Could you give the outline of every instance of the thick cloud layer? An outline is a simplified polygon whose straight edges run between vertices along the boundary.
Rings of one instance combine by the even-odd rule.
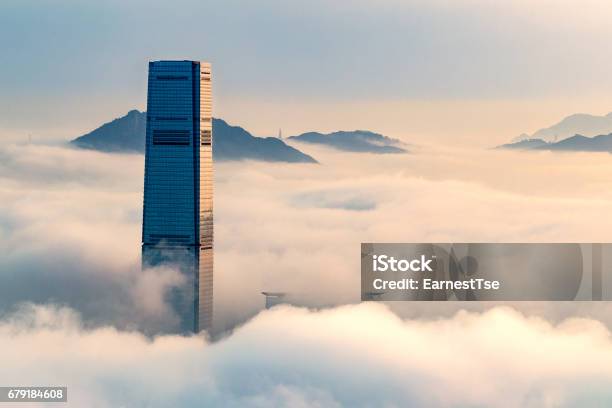
[[[539,318],[525,316],[508,308],[496,308],[482,314],[461,312],[448,319],[430,320],[402,320],[382,305],[370,303],[315,312],[284,306],[261,313],[224,340],[209,345],[202,337],[157,337],[152,341],[135,332],[121,332],[111,328],[83,329],[77,315],[71,310],[29,306],[0,320],[0,382],[4,384],[55,384],[69,386],[69,407],[216,406],[254,407],[415,406],[431,407],[464,406],[532,407],[607,406],[612,402],[612,344],[609,331],[599,322],[586,319],[571,319],[554,326]]]
[[[0,201],[2,210],[0,214],[0,310],[6,310],[22,300],[42,303],[53,302],[73,307],[82,313],[87,324],[114,324],[120,327],[135,327],[153,331],[173,328],[178,320],[165,305],[164,294],[166,289],[183,283],[179,272],[166,268],[158,268],[141,271],[139,257],[140,213],[142,160],[141,156],[113,156],[49,146],[10,146],[0,150]]]
[[[25,145],[0,147],[0,331],[0,384],[68,384],[71,406],[357,406],[601,406],[611,402],[612,350],[609,328],[612,324],[612,307],[607,303],[515,303],[510,310],[491,303],[397,303],[328,307],[359,301],[359,244],[363,241],[515,241],[522,242],[607,241],[611,229],[612,185],[610,155],[497,152],[422,147],[409,155],[387,156],[340,154],[323,149],[312,150],[322,165],[293,165],[244,162],[216,166],[215,325],[218,331],[239,327],[212,345],[201,337],[160,336],[153,339],[142,334],[173,329],[178,321],[164,300],[167,290],[184,282],[174,269],[140,270],[140,236],[143,156],[105,154],[48,146]],[[258,314],[263,306],[262,290],[290,292],[298,304],[326,307],[318,312],[285,306]]]
[[[215,325],[220,332],[248,319],[264,306],[261,290],[290,292],[299,304],[322,307],[359,301],[359,242],[453,241],[520,242],[609,241],[612,219],[608,216],[612,203],[612,165],[607,154],[567,154],[502,152],[421,147],[414,154],[389,156],[344,154],[308,147],[322,165],[303,165],[244,162],[217,164],[215,192],[216,247],[215,260]],[[173,329],[177,321],[164,302],[164,292],[182,283],[179,275],[173,270],[140,270],[140,236],[142,193],[142,155],[113,155],[48,146],[11,145],[0,148],[0,310],[7,310],[20,301],[67,305],[81,312],[86,326],[111,324],[121,328],[136,328],[149,332]],[[612,319],[601,304],[522,304],[513,305],[525,311],[536,310],[548,318],[558,319],[578,313],[612,323]],[[408,316],[450,315],[463,306],[477,311],[492,305],[489,304],[394,305],[394,310]]]

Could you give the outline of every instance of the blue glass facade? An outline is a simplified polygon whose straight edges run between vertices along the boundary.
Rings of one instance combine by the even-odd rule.
[[[142,244],[143,267],[170,264],[178,267],[186,279],[186,285],[170,293],[170,301],[180,320],[180,332],[210,330],[212,325],[213,275],[213,188],[211,64],[194,61],[156,61],[149,64],[143,219]]]

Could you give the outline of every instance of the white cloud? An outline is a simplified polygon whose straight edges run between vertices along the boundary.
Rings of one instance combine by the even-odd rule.
[[[601,154],[530,154],[423,147],[408,155],[390,156],[342,154],[314,148],[321,165],[296,165],[246,162],[221,164],[216,167],[215,208],[216,214],[215,317],[219,330],[248,321],[227,338],[212,344],[199,337],[158,336],[153,340],[127,328],[155,331],[171,328],[175,318],[163,300],[166,289],[181,283],[175,271],[163,269],[140,270],[140,216],[142,180],[142,156],[116,155],[31,145],[0,148],[0,313],[5,314],[0,323],[0,384],[68,384],[72,406],[353,406],[357,405],[420,406],[601,406],[611,401],[612,361],[610,304],[604,303],[516,303],[511,310],[488,303],[400,303],[391,305],[367,304],[330,308],[318,312],[285,307],[257,314],[264,305],[260,290],[281,290],[299,294],[306,305],[333,305],[356,302],[359,295],[359,244],[363,241],[605,241],[612,227],[608,213],[612,205],[609,156]],[[27,306],[10,315],[6,311],[20,301],[70,306]],[[346,201],[375,203],[359,211],[343,208]]]
[[[431,320],[402,320],[382,305],[370,303],[320,311],[282,307],[261,313],[227,338],[212,344],[199,337],[164,336],[150,340],[135,332],[121,332],[111,328],[83,329],[76,314],[69,310],[30,306],[0,321],[0,359],[3,363],[0,382],[8,384],[63,384],[69,387],[69,406],[255,406],[325,407],[336,406],[480,406],[517,407],[604,406],[612,401],[612,345],[609,331],[599,322],[587,319],[569,319],[555,326],[540,318],[525,316],[509,308],[496,308],[483,313],[460,312],[450,318]]]
[[[115,324],[121,327],[137,327],[149,331],[173,327],[177,319],[163,301],[166,289],[181,284],[179,272],[168,269],[151,269],[140,271],[140,239],[142,172],[142,155],[110,155],[61,147],[27,145],[23,146],[9,145],[0,149],[0,252],[0,310],[5,310],[20,301],[53,302],[79,309],[88,324]]]
[[[526,153],[423,147],[408,155],[377,156],[341,153],[303,146],[323,163],[318,165],[241,162],[216,165],[215,210],[215,319],[218,330],[228,329],[253,315],[264,306],[261,290],[292,292],[306,305],[332,305],[359,301],[359,246],[360,242],[466,242],[606,242],[612,226],[608,213],[612,205],[611,166],[608,154],[578,154]],[[174,325],[171,311],[162,309],[165,290],[178,283],[178,275],[150,271],[140,272],[140,238],[142,195],[142,156],[105,154],[57,147],[8,145],[0,149],[0,250],[0,310],[21,301],[54,302],[78,309],[88,325],[112,324],[153,331]],[[602,305],[594,304],[541,307],[540,305],[514,305],[522,310],[538,310],[547,317],[558,318],[578,313],[612,324]],[[400,313],[414,317],[410,310],[448,315],[459,308],[453,304],[393,308]],[[343,208],[356,202],[370,204],[359,211]],[[490,307],[479,304],[464,306],[478,310]]]

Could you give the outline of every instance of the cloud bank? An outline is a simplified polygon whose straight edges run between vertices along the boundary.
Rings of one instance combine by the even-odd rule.
[[[215,198],[216,243],[215,264],[215,325],[219,332],[227,330],[255,315],[263,306],[261,291],[292,292],[302,305],[319,307],[358,302],[359,296],[359,246],[361,242],[524,242],[609,241],[612,221],[608,214],[612,204],[612,167],[607,154],[579,154],[557,155],[547,152],[528,154],[508,152],[452,149],[433,146],[417,148],[413,154],[394,157],[337,153],[311,147],[306,150],[322,161],[321,166],[243,162],[216,165]],[[150,333],[173,330],[177,320],[163,299],[168,289],[182,283],[177,271],[157,269],[140,272],[140,238],[142,195],[142,155],[114,155],[49,146],[27,145],[6,145],[0,149],[0,308],[7,311],[19,302],[53,303],[79,310],[86,326],[112,325],[124,329],[138,329]],[[575,314],[594,317],[612,326],[608,307],[601,304],[548,305],[519,303],[512,306],[556,320]],[[488,304],[393,305],[402,316],[450,316],[461,307],[477,311],[492,307]]]
[[[76,313],[69,309],[28,306],[0,320],[0,382],[7,384],[56,384],[69,386],[69,406],[111,407],[178,406],[322,407],[347,406],[414,406],[433,407],[464,406],[529,407],[604,406],[612,403],[612,344],[609,331],[599,322],[587,319],[568,319],[555,326],[538,317],[527,317],[509,308],[495,308],[484,313],[459,312],[450,318],[434,320],[402,320],[383,305],[370,303],[319,311],[281,306],[258,315],[227,338],[212,344],[200,337],[161,336],[151,340],[135,332],[124,332],[111,328],[84,329]]]
[[[605,241],[612,227],[608,212],[612,205],[612,170],[608,155],[495,152],[423,147],[401,158],[331,153],[325,149],[308,151],[322,160],[319,166],[252,163],[226,163],[216,166],[215,324],[218,331],[235,329],[213,344],[202,337],[145,336],[173,329],[177,319],[164,300],[167,290],[183,282],[173,269],[140,270],[142,156],[114,155],[49,146],[9,145],[0,149],[0,384],[67,384],[71,406],[393,406],[602,406],[612,402],[611,304],[524,302],[501,308],[493,303],[411,303],[342,305],[359,301],[359,244],[363,241],[477,241],[506,242]],[[306,306],[323,308],[318,311],[285,306],[259,313],[263,306],[262,290],[291,292]]]
[[[19,302],[56,303],[78,309],[88,324],[95,325],[112,323],[120,327],[135,327],[151,331],[170,329],[177,324],[177,319],[167,307],[164,300],[164,293],[170,287],[183,284],[179,272],[166,268],[158,268],[141,271],[139,257],[140,209],[137,203],[142,200],[138,191],[143,180],[139,176],[142,159],[138,156],[117,156],[93,154],[60,147],[32,146],[5,146],[0,152],[0,252],[0,310],[7,310]]]

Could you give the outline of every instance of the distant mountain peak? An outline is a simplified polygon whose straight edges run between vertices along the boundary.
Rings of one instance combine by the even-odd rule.
[[[247,159],[267,161],[277,161],[311,163],[318,163],[315,159],[308,155],[291,146],[287,145],[284,141],[274,137],[269,137],[263,138],[254,136],[240,126],[233,126],[221,119],[214,118],[213,121],[213,135],[214,139],[213,150],[216,159],[225,160],[240,160]]]
[[[366,130],[356,130],[352,131],[337,131],[325,134],[318,132],[308,132],[295,136],[290,137],[288,139],[300,142],[324,145],[330,147],[340,150],[354,152],[363,152],[383,154],[394,153],[407,153],[403,143],[397,139],[390,138],[381,134]]]
[[[611,134],[601,135],[590,137],[578,134],[572,136],[556,142],[547,142],[541,139],[529,139],[496,147],[502,149],[529,150],[569,151],[574,152],[607,152],[612,153],[612,132]]]
[[[146,113],[135,110],[131,110],[125,115],[106,123],[90,132],[71,141],[72,144],[82,148],[112,152],[144,152],[145,141],[144,140],[144,133],[146,130]]]
[[[612,133],[612,111],[604,116],[600,116],[583,113],[575,113],[564,118],[559,122],[549,127],[541,129],[530,135],[524,134],[513,140],[513,142],[530,139],[541,139],[547,142],[558,142],[578,134],[584,135],[587,137],[593,137],[599,135],[606,135]]]
[[[496,149],[503,149],[524,150],[528,150],[538,148],[547,145],[548,143],[541,139],[526,139],[520,140],[512,143],[501,145],[496,147]]]
[[[316,163],[315,159],[275,138],[257,138],[239,126],[232,126],[223,120],[214,118],[213,123],[214,142],[213,147],[213,155],[216,160],[252,160],[273,161],[297,163]],[[80,137],[75,138],[70,143],[78,147],[109,152],[134,152],[143,153],[145,148],[146,118],[146,113],[133,109],[124,116],[113,120]]]

